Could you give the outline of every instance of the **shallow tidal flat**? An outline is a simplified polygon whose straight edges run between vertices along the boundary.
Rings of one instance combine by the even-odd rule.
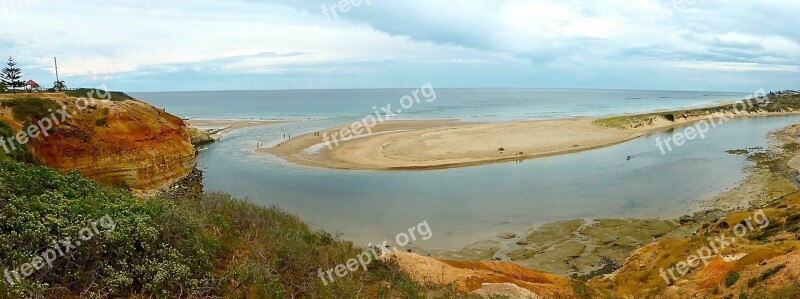
[[[698,230],[714,225],[733,211],[737,211],[760,208],[797,191],[796,178],[800,165],[800,156],[786,155],[794,149],[784,150],[784,142],[795,142],[800,126],[795,125],[770,134],[771,147],[766,150],[759,148],[729,150],[728,154],[745,156],[755,164],[747,168],[748,177],[736,187],[717,195],[711,200],[697,202],[706,210],[672,220],[656,219],[604,219],[592,220],[578,219],[547,223],[521,235],[513,233],[499,233],[494,239],[478,242],[456,251],[429,251],[417,249],[420,253],[444,259],[476,261],[493,259],[512,262],[527,268],[573,277],[591,277],[614,272],[636,250],[648,244],[665,239],[677,239],[694,235]]]
[[[475,261],[484,260],[495,260],[510,261],[526,268],[568,276],[592,276],[613,272],[635,250],[645,245],[664,238],[677,238],[691,235],[705,224],[713,223],[726,213],[717,211],[701,212],[680,222],[656,219],[610,219],[588,220],[580,219],[554,222],[543,225],[523,235],[508,233],[498,234],[497,239],[478,242],[457,251],[429,251],[417,249],[420,254],[428,254],[438,259]]]
[[[428,220],[435,234],[430,240],[416,243],[412,246],[449,251],[458,250],[480,241],[517,244],[493,236],[506,232],[526,237],[530,229],[549,222],[573,219],[616,219],[628,218],[651,219],[673,219],[708,208],[702,205],[720,194],[737,188],[749,175],[741,170],[753,165],[742,156],[729,154],[725,151],[767,146],[766,133],[797,122],[797,116],[736,119],[717,128],[702,140],[694,140],[666,155],[660,155],[654,139],[670,137],[672,132],[660,132],[608,148],[514,163],[501,163],[474,167],[419,171],[350,171],[303,167],[271,159],[266,155],[254,153],[255,143],[260,140],[281,139],[285,131],[296,131],[295,127],[313,125],[317,122],[299,122],[249,128],[232,133],[225,141],[211,145],[199,156],[207,190],[225,190],[263,205],[277,204],[309,220],[313,226],[341,233],[342,237],[363,245],[387,240],[415,223]],[[735,203],[719,202],[718,208],[734,207]],[[501,246],[504,252],[514,251]]]

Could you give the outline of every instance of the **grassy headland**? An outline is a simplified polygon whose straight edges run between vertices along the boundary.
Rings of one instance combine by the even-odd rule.
[[[45,161],[37,159],[31,148],[22,143],[7,154],[0,149],[0,266],[9,272],[0,272],[0,298],[154,297],[349,298],[421,298],[432,292],[441,297],[459,297],[459,293],[446,286],[433,286],[414,282],[390,263],[374,260],[367,271],[357,271],[326,286],[318,276],[318,269],[328,270],[357,256],[364,250],[326,232],[312,230],[300,219],[275,207],[260,207],[221,193],[203,193],[201,188],[183,188],[180,184],[168,189],[182,192],[160,192],[148,198],[139,198],[127,189],[99,184],[74,171],[59,171],[45,167]],[[8,114],[0,118],[0,137],[9,138],[35,120],[50,114],[47,109],[60,108],[59,99],[85,96],[89,91],[78,94],[3,95],[0,107]],[[129,97],[118,92],[114,106],[90,108],[79,124],[68,129],[94,134],[116,124],[128,105],[140,110],[154,109],[128,101]],[[79,246],[76,242],[82,230],[106,216],[114,222],[114,230],[94,235]],[[36,259],[54,248],[66,249],[53,244],[71,238],[74,248],[47,264],[36,267]],[[175,121],[165,113],[152,113],[147,116]],[[61,135],[52,134],[45,142],[63,142]]]
[[[51,267],[45,266],[11,285],[5,277],[0,283],[0,291],[11,297],[37,297],[58,298],[83,296],[112,297],[142,296],[149,297],[242,297],[275,298],[301,297],[316,298],[344,298],[367,297],[373,298],[420,297],[434,287],[411,282],[408,276],[389,264],[380,261],[372,262],[369,271],[354,273],[325,286],[317,275],[317,268],[329,269],[356,256],[362,251],[352,244],[322,231],[313,231],[297,217],[286,213],[276,207],[264,208],[219,193],[168,195],[143,200],[122,189],[101,186],[75,172],[64,174],[43,167],[29,165],[2,158],[0,162],[0,265],[11,270],[19,267],[52,246],[55,241],[78,237],[80,229],[107,215],[115,222],[115,229],[109,233],[96,235],[89,241],[73,249],[67,256],[56,259]]]

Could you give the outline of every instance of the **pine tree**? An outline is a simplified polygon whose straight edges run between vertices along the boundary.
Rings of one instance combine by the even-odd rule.
[[[13,58],[9,57],[8,64],[7,62],[7,67],[3,68],[0,72],[0,76],[8,87],[10,87],[16,90],[17,87],[22,87],[25,85],[20,81],[21,77],[21,69],[16,67],[16,62],[14,62]]]

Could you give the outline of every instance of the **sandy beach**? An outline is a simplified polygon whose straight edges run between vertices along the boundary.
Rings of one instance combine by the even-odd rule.
[[[353,162],[337,158],[338,152],[338,146],[333,151],[329,150],[323,139],[323,134],[332,135],[339,131],[339,128],[333,128],[315,135],[314,133],[306,134],[293,138],[274,147],[259,149],[258,151],[264,153],[271,154],[301,165],[330,168],[351,169]],[[339,147],[343,147],[346,143],[348,149],[356,149],[351,144],[361,140],[370,140],[374,137],[392,135],[396,133],[407,132],[413,132],[421,130],[435,129],[439,128],[443,129],[463,126],[469,124],[451,120],[427,120],[423,121],[391,121],[380,124],[373,129],[373,134],[341,143]],[[365,149],[357,149],[360,151]]]
[[[325,145],[322,135],[308,134],[291,139],[273,148],[259,150],[301,165],[339,169],[370,170],[401,170],[449,168],[536,158],[585,151],[614,145],[656,132],[705,120],[706,116],[679,118],[672,121],[657,116],[646,125],[624,128],[605,127],[595,123],[602,119],[585,117],[565,119],[495,123],[464,123],[451,120],[423,121],[390,121],[377,125],[373,130],[374,134],[351,139],[331,148]],[[719,114],[728,117],[745,117],[781,115],[786,113],[740,113],[739,115]],[[342,128],[326,130],[327,135],[333,135]]]
[[[211,119],[193,119],[185,121],[192,126],[199,128],[224,128],[224,130],[218,133],[225,134],[237,130],[245,128],[257,126],[272,125],[286,122],[287,121],[267,120],[233,120]]]

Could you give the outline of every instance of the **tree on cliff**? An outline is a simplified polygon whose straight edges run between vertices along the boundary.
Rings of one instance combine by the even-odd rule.
[[[8,61],[7,66],[0,71],[0,77],[3,81],[5,85],[14,89],[18,87],[23,87],[22,81],[20,81],[21,77],[21,69],[17,67],[12,57],[9,57]]]

